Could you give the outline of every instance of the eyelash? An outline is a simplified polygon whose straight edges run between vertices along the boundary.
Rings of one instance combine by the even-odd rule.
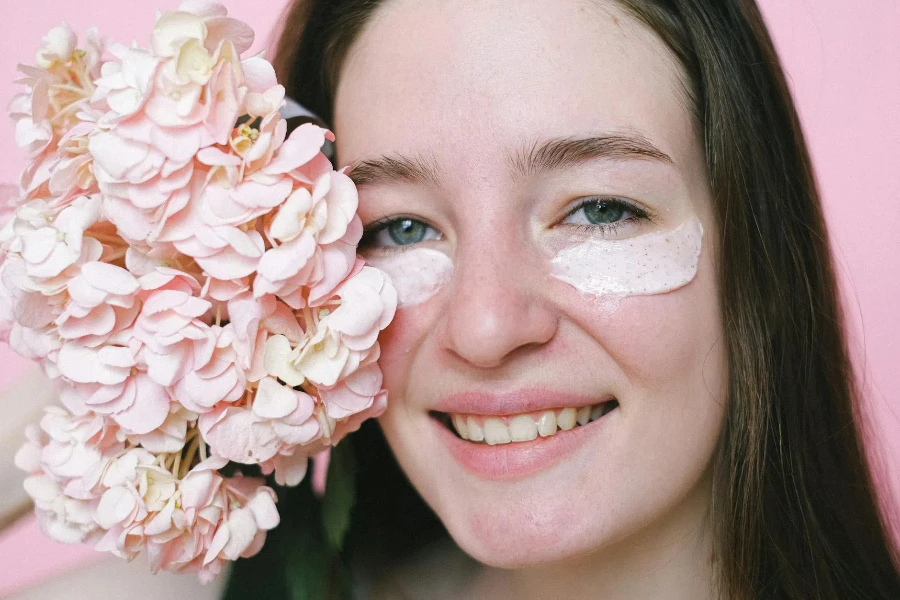
[[[589,196],[582,199],[580,203],[563,217],[562,221],[572,216],[580,210],[593,203],[602,202],[629,212],[632,216],[612,223],[602,224],[570,224],[560,223],[579,233],[596,233],[598,229],[605,235],[616,234],[623,225],[632,224],[643,221],[652,221],[652,217],[649,212],[633,203],[618,197],[602,196]]]
[[[395,215],[385,216],[377,219],[365,227],[358,246],[361,250],[374,247],[373,241],[380,232],[384,230],[393,223],[405,220],[411,220],[422,223],[438,232],[440,231],[423,219],[409,215],[400,214],[402,215]],[[388,246],[387,245],[377,246],[379,252],[389,254],[393,252],[402,251],[410,245],[398,245]]]
[[[633,203],[617,197],[597,196],[589,196],[582,199],[580,203],[565,215],[560,223],[577,232],[586,234],[595,233],[600,230],[604,236],[617,233],[620,227],[626,224],[652,220],[651,216],[647,210],[639,207]],[[631,213],[630,217],[612,223],[602,224],[566,224],[562,222],[587,206],[597,202],[603,202]],[[437,228],[425,221],[411,215],[393,215],[379,218],[365,227],[363,235],[359,243],[359,248],[363,249],[373,247],[372,242],[379,233],[395,222],[409,220],[420,222],[439,232]],[[409,245],[397,245],[389,246],[379,246],[379,251],[387,253],[401,251]]]

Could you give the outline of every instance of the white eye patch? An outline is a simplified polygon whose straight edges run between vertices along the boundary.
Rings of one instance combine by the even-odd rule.
[[[584,295],[621,297],[626,296],[659,294],[675,290],[689,283],[696,276],[702,243],[703,229],[699,219],[693,218],[670,231],[651,233],[624,240],[588,240],[561,250],[551,261],[551,275],[571,285]]]
[[[414,248],[383,256],[378,256],[366,260],[367,263],[387,273],[398,293],[398,306],[403,307],[413,306],[423,302],[435,294],[441,286],[450,280],[453,268],[452,260],[446,254],[430,248]]]

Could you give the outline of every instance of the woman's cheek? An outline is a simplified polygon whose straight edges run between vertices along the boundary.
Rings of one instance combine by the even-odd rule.
[[[411,364],[416,358],[416,350],[424,341],[440,314],[440,308],[435,298],[452,277],[453,267],[452,261],[446,254],[430,248],[416,248],[400,251],[390,255],[367,257],[367,263],[387,273],[398,293],[398,309],[392,323],[379,337],[383,356],[380,361],[387,389],[394,395],[405,389],[408,383]]]
[[[579,326],[600,345],[631,386],[642,390],[674,388],[700,377],[707,356],[720,338],[714,306],[710,306],[699,285],[690,285],[668,294],[653,296],[638,296],[622,299],[614,310],[598,307],[580,297],[571,299],[577,306],[568,313],[579,321]]]
[[[565,284],[555,286],[565,306],[564,310],[577,326],[600,344],[628,381],[641,387],[683,382],[701,367],[704,356],[721,336],[713,265],[700,221],[693,218],[669,231],[652,233],[623,240],[594,240],[570,246],[558,253],[551,261],[551,277]]]

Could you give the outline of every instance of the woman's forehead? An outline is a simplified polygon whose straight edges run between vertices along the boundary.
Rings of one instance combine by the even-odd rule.
[[[486,0],[389,0],[365,28],[343,64],[336,98],[335,123],[340,164],[345,165],[382,155],[418,156],[440,165],[451,161],[457,169],[506,161],[522,147],[544,139],[619,134],[642,136],[680,165],[696,153],[684,151],[687,144],[696,143],[677,62],[659,37],[615,4],[572,0],[525,0],[514,3]]]

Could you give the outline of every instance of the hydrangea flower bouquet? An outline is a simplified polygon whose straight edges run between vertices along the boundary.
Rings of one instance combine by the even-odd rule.
[[[196,572],[204,582],[216,577],[225,561],[256,554],[279,519],[275,493],[261,477],[243,476],[233,465],[256,465],[282,485],[295,486],[304,478],[309,458],[324,452],[385,407],[377,337],[393,318],[397,295],[384,273],[366,265],[355,252],[362,233],[355,186],[343,171],[335,171],[321,149],[332,133],[309,122],[289,133],[281,113],[286,93],[263,55],[242,58],[254,39],[252,29],[209,0],[184,0],[177,11],[158,13],[150,48],[104,43],[92,29],[81,46],[66,24],[51,30],[42,41],[35,66],[19,65],[25,90],[9,104],[18,142],[30,160],[17,185],[3,189],[8,221],[0,234],[0,311],[11,348],[39,362],[58,388],[62,406],[49,407],[16,456],[43,530],[57,541],[86,543],[130,560],[145,549],[153,571]]]

